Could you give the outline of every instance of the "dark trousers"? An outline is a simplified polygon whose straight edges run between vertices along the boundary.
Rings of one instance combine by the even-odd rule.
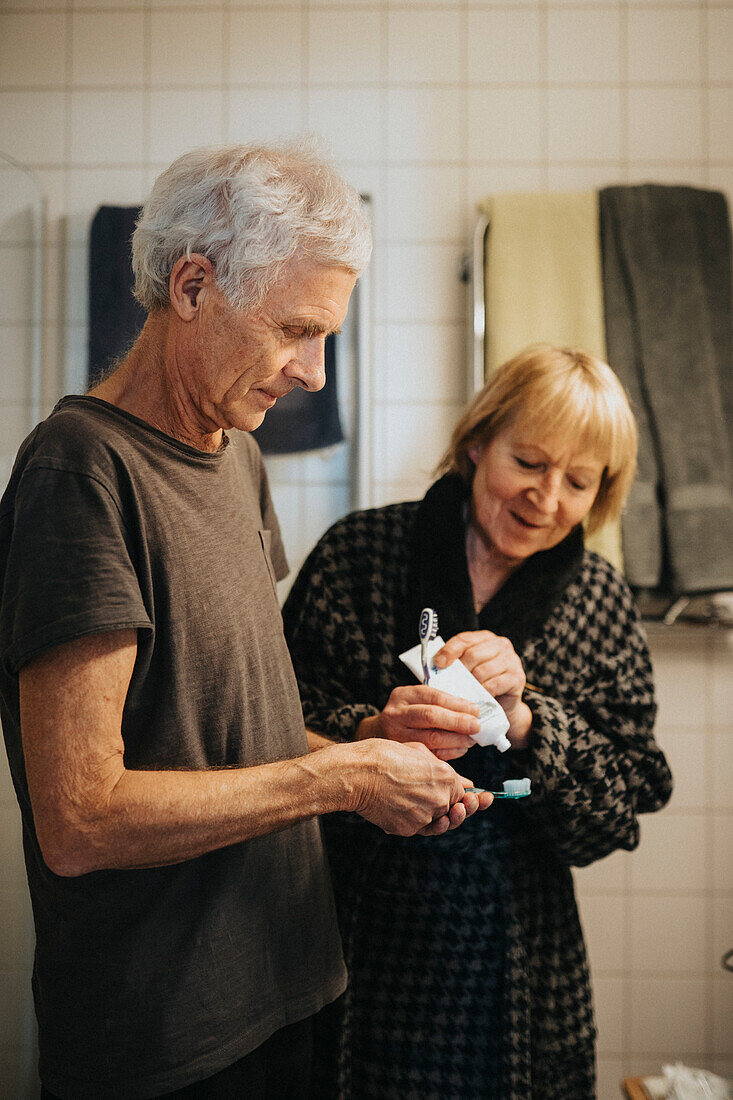
[[[308,1100],[312,1055],[312,1018],[284,1027],[275,1033],[259,1047],[235,1063],[211,1077],[173,1092],[165,1093],[160,1100],[265,1100]],[[59,1100],[42,1087],[40,1100]]]

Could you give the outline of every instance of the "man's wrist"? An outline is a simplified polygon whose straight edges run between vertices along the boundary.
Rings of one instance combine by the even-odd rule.
[[[335,812],[353,812],[360,803],[364,781],[363,770],[364,747],[355,743],[332,743],[307,757],[300,758],[299,763],[306,772],[314,793],[316,805],[315,812],[318,815]]]

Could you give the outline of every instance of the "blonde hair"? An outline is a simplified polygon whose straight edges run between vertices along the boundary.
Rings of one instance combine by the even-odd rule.
[[[520,422],[525,430],[537,433],[538,437],[556,436],[567,439],[594,453],[604,465],[599,488],[585,523],[589,535],[619,516],[635,474],[637,447],[637,427],[625,391],[611,368],[601,360],[581,350],[549,345],[536,345],[526,349],[501,366],[474,398],[454,428],[450,444],[438,468],[439,472],[458,472],[469,485],[472,481],[475,468],[469,449],[489,444],[500,431],[511,423]]]

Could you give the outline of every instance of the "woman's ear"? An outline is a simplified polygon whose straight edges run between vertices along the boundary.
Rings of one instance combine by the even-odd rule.
[[[478,465],[482,452],[482,448],[480,444],[476,444],[469,448],[467,452],[469,457],[475,465]]]

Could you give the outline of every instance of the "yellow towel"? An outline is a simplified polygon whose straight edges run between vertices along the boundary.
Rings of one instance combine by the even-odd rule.
[[[485,255],[485,299],[486,311],[485,374],[487,378],[504,362],[530,344],[543,342],[580,348],[606,361],[599,227],[597,192],[576,193],[512,193],[486,198],[479,207],[490,218]],[[603,555],[622,571],[620,524],[614,522],[586,540],[588,546]]]

